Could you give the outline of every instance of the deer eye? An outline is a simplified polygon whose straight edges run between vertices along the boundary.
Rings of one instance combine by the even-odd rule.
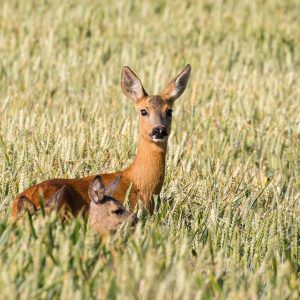
[[[112,212],[117,215],[122,215],[124,213],[124,209],[120,208],[117,209]]]
[[[147,116],[148,114],[147,110],[143,109],[141,111],[141,115],[143,116]]]
[[[168,117],[172,117],[173,110],[172,109],[168,109],[166,113],[166,114]]]

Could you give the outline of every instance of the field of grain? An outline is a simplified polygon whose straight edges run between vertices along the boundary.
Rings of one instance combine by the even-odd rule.
[[[0,299],[279,299],[300,299],[300,38],[300,1],[260,0],[118,1],[1,0],[0,5]],[[132,236],[124,229],[109,241],[100,241],[84,220],[78,219],[63,224],[56,216],[27,218],[15,227],[9,221],[10,208],[16,194],[32,184],[53,177],[77,177],[123,169],[133,160],[138,139],[138,119],[132,102],[123,95],[120,86],[120,73],[122,65],[129,65],[140,77],[149,93],[158,93],[188,62],[192,65],[192,74],[186,93],[176,102],[168,153],[166,177],[159,210],[151,217],[140,208],[141,222]]]

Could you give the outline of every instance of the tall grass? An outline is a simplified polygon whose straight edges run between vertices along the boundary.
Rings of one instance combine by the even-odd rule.
[[[2,0],[0,4],[0,274],[0,299],[7,299],[233,299],[300,299],[300,60],[299,1],[162,1],[33,1]],[[156,93],[187,64],[194,67],[187,91],[176,103],[167,161],[167,174],[161,197],[162,204],[155,216],[141,215],[142,220],[133,236],[122,231],[109,241],[100,241],[83,220],[76,219],[65,225],[56,216],[27,218],[15,227],[9,223],[10,207],[16,194],[34,183],[53,177],[76,177],[123,169],[134,157],[138,134],[138,123],[132,103],[122,95],[120,87],[120,70],[122,65],[129,65],[139,74],[149,92]]]

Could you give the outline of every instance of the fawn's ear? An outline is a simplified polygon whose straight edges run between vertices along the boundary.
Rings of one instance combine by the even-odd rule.
[[[121,175],[117,176],[105,189],[105,195],[109,196],[113,196],[112,195],[116,189],[121,179]]]
[[[191,71],[191,66],[189,63],[177,76],[177,77],[168,84],[161,94],[163,98],[167,100],[168,101],[174,102],[177,98],[181,96],[184,91],[185,91],[187,84]]]
[[[27,208],[30,213],[33,213],[36,209],[33,203],[24,195],[20,197],[18,203],[18,213],[19,213],[26,210]]]
[[[91,183],[88,190],[88,193],[90,200],[97,204],[98,204],[103,200],[105,193],[105,187],[100,176],[98,174]]]
[[[147,95],[147,94],[140,80],[137,76],[129,67],[125,66],[122,68],[121,81],[121,86],[124,94],[129,98],[135,101],[136,101]]]
[[[48,198],[45,204],[45,207],[53,208],[58,209],[62,206],[64,197],[67,195],[68,187],[66,186],[64,186],[56,192],[51,196]]]

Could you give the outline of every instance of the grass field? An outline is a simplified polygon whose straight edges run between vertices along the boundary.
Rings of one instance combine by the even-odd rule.
[[[300,295],[300,6],[299,1],[232,1],[162,1],[67,1],[1,0],[0,8],[0,299],[268,299],[299,299]],[[45,218],[39,216],[31,222],[27,216],[19,226],[12,226],[9,221],[10,207],[16,194],[32,184],[53,177],[76,177],[124,169],[134,158],[138,134],[138,121],[132,102],[123,95],[120,86],[120,73],[122,65],[129,65],[137,72],[149,92],[156,93],[188,63],[192,65],[192,74],[186,93],[175,103],[173,129],[169,144],[166,179],[161,195],[162,207],[151,217],[139,210],[142,220],[133,236],[122,231],[109,241],[100,241],[83,220],[77,219],[68,224],[61,223],[54,214]]]

